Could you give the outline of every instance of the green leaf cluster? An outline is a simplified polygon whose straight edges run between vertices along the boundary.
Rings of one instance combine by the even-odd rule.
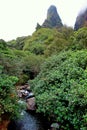
[[[6,42],[2,39],[0,39],[0,50],[5,50],[6,48]]]
[[[17,83],[18,79],[17,77],[13,76],[9,76],[5,74],[3,74],[3,66],[0,66],[0,120],[2,120],[3,116],[5,116],[7,114],[10,120],[10,118],[15,118],[19,116],[20,104],[19,106],[18,99],[16,91],[15,84]]]
[[[65,35],[66,33],[66,31],[69,36],[66,36],[69,38],[71,33],[69,32],[72,32],[72,28],[71,30],[67,27],[64,29],[62,28],[58,30],[57,29],[41,28],[35,32],[33,34],[26,42],[26,43],[23,49],[26,50],[30,51],[30,52],[35,54],[38,55],[42,55],[42,54],[46,56],[49,56],[55,53],[58,53],[67,47],[68,43],[68,41]],[[69,30],[71,31],[68,31]]]
[[[86,119],[87,121],[87,50],[84,50],[75,52],[71,51],[68,51],[63,53],[63,52],[58,55],[55,55],[47,59],[43,65],[39,74],[31,83],[31,87],[32,87],[36,97],[36,102],[38,107],[37,110],[38,112],[42,112],[47,115],[50,119],[51,120],[58,122],[60,126],[60,129],[69,130],[71,129],[76,130],[80,129],[87,128]]]
[[[72,39],[70,48],[72,48],[72,50],[76,50],[87,49],[87,28],[85,27],[83,28],[82,28],[77,31],[75,31],[73,36],[71,36],[71,40]]]
[[[23,37],[19,37],[15,40],[10,41],[6,42],[4,40],[0,40],[0,115],[2,118],[3,114],[9,113],[13,117],[17,116],[19,107],[18,104],[14,86],[15,86],[16,81],[18,85],[23,84],[31,80],[31,87],[35,94],[37,106],[37,111],[43,113],[53,122],[59,122],[59,129],[68,130],[86,130],[87,126],[87,28],[82,28],[75,32],[71,27],[64,26],[60,28],[38,28],[31,36]],[[16,77],[20,78],[19,79],[18,83]]]

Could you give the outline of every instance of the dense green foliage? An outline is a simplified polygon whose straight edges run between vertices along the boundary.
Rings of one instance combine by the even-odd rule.
[[[7,42],[7,44],[10,48],[14,48],[18,50],[22,50],[25,44],[25,39],[26,41],[27,37],[19,37],[15,40],[12,40]],[[28,37],[29,39],[29,36]]]
[[[72,37],[72,42],[71,46],[73,47],[70,47],[74,50],[76,50],[87,49],[87,28],[85,27],[83,28],[82,28],[77,31],[75,31],[73,36]]]
[[[66,27],[62,27],[62,28],[58,30],[56,29],[42,28],[38,30],[35,32],[34,33],[31,38],[30,38],[27,40],[25,45],[23,49],[25,50],[23,51],[27,50],[37,55],[42,55],[49,56],[53,54],[58,53],[63,50],[67,47],[69,43],[69,39],[73,32],[73,29]]]
[[[73,52],[71,51],[59,54],[60,55],[55,55],[47,60],[42,66],[41,71],[39,74],[31,84],[36,96],[36,102],[38,107],[37,111],[45,113],[50,119],[51,120],[52,119],[58,122],[60,126],[60,129],[69,130],[77,130],[79,129],[86,130],[87,126],[87,82],[87,50],[83,50],[85,51],[81,51]]]
[[[6,49],[4,46],[4,51],[1,47],[0,52],[0,65],[4,66],[4,73],[9,75],[16,76],[19,78],[19,84],[23,84],[27,82],[28,79],[33,78],[37,75],[40,69],[40,64],[44,61],[44,57],[39,55],[40,56],[37,56],[34,54],[30,52],[21,50],[18,49],[18,50],[11,46],[9,46],[13,48],[12,49],[8,49],[10,48],[6,45]]]
[[[41,112],[48,116],[49,120],[53,122],[58,122],[60,126],[60,130],[87,130],[87,28],[82,28],[75,32],[72,28],[65,26],[58,28],[53,29],[47,28],[43,28],[38,25],[38,27],[32,36],[22,37],[16,39],[11,41],[7,42],[1,39],[0,42],[0,115],[2,118],[3,114],[10,114],[11,117],[14,117],[18,115],[19,111],[18,112],[19,107],[15,89],[15,84],[22,85],[31,80],[31,90],[32,88],[36,97],[37,109],[38,112]]]
[[[6,42],[4,40],[0,39],[0,50],[2,50],[6,49]]]
[[[18,98],[16,92],[15,85],[18,80],[18,78],[14,76],[9,76],[5,74],[3,74],[3,68],[4,67],[0,66],[0,120],[2,119],[5,114],[7,114],[9,118],[15,118],[19,116],[19,113],[18,115],[20,108],[18,101]]]

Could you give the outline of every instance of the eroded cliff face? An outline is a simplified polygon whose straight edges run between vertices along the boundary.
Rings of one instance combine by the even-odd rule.
[[[59,27],[63,26],[61,19],[57,11],[57,8],[53,5],[51,5],[48,10],[47,13],[47,17],[43,24],[42,23],[42,27],[49,27],[47,28]]]
[[[87,8],[83,11],[77,16],[75,24],[74,29],[77,30],[80,28],[85,27],[87,27]]]

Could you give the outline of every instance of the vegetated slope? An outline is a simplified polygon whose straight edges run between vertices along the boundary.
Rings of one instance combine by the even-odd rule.
[[[87,79],[87,34],[87,28],[85,27],[86,28],[82,28],[77,31],[74,31],[74,34],[70,35],[68,42],[70,42],[64,52],[62,51],[56,53],[45,61],[42,66],[40,72],[35,79],[31,81],[31,86],[36,96],[36,102],[38,107],[37,110],[38,112],[42,112],[49,117],[50,121],[57,122],[59,123],[59,127],[64,130],[66,129],[75,130],[82,129],[86,129],[87,127],[87,108],[86,110],[87,104]],[[62,32],[62,36],[65,36],[64,33],[66,31],[62,30],[59,31]]]
[[[26,50],[37,55],[42,55],[49,56],[55,53],[57,53],[61,51],[66,48],[69,42],[68,41],[73,32],[73,29],[71,28],[65,27],[60,28],[59,30],[55,28],[56,29],[45,28],[41,28],[33,33],[33,35],[28,39],[27,40],[23,49],[24,51]],[[66,35],[67,33],[67,37]],[[68,40],[67,38],[68,36]]]
[[[65,129],[69,130],[73,130],[86,129],[87,127],[87,50],[82,50],[78,51],[67,51],[63,53],[63,52],[58,55],[55,55],[47,59],[45,63],[42,66],[41,70],[39,74],[31,83],[31,87],[32,87],[35,94],[37,106],[38,106],[37,109],[38,112],[42,112],[49,117],[50,121],[54,122],[58,122],[59,126],[59,130],[60,129],[66,130]]]
[[[23,50],[23,48],[27,39],[28,39],[32,36],[23,36],[21,37],[17,37],[15,41],[14,39],[12,40],[7,42],[8,47],[12,49]]]
[[[31,87],[34,91],[36,97],[37,109],[38,112],[42,112],[46,115],[47,115],[50,120],[54,122],[58,122],[59,124],[60,129],[64,129],[62,130],[69,129],[71,130],[86,129],[87,127],[87,79],[87,28],[82,28],[77,31],[75,31],[71,28],[69,27],[63,26],[58,28],[54,27],[50,28],[41,27],[34,32],[32,36],[22,37],[18,38],[15,40],[10,41],[6,43],[4,40],[0,40],[0,73],[1,79],[0,77],[1,82],[0,86],[1,98],[1,104],[0,105],[5,107],[1,107],[1,115],[2,117],[3,110],[7,109],[7,112],[11,112],[15,113],[16,116],[18,108],[18,106],[16,110],[15,107],[12,103],[11,101],[13,101],[15,105],[17,105],[11,94],[13,93],[7,93],[7,91],[12,91],[11,86],[13,88],[15,83],[21,84],[25,84],[28,80],[32,80],[31,85]],[[5,100],[4,103],[2,98],[4,98]],[[8,104],[10,103],[10,109],[8,105]],[[17,76],[15,77],[9,77],[11,76]],[[19,79],[17,83],[17,78]],[[15,97],[14,97],[15,100],[17,98]],[[6,98],[7,99],[9,99],[7,102]],[[14,116],[13,114],[10,116]],[[14,78],[14,83],[13,81]]]
[[[1,40],[3,41],[3,44],[1,43],[0,44],[4,49],[1,48],[0,54],[1,53],[0,57],[1,59],[0,63],[4,66],[4,70],[6,74],[18,76],[19,80],[19,84],[20,83],[24,84],[23,83],[27,82],[28,79],[32,79],[38,74],[40,70],[40,66],[45,60],[45,58],[50,56],[54,54],[57,54],[62,51],[66,49],[70,43],[69,41],[70,37],[73,33],[73,29],[69,27],[60,27],[62,28],[56,29],[45,28],[41,28],[33,33],[33,35],[31,36],[17,38],[16,40],[12,40],[6,43],[5,41]]]
[[[21,107],[17,101],[18,99],[15,89],[16,89],[15,86],[15,85],[18,81],[18,79],[14,74],[14,73],[12,74],[11,72],[15,69],[11,69],[14,68],[12,65],[12,59],[16,58],[15,57],[12,51],[8,48],[6,43],[5,41],[1,39],[0,42],[0,122],[2,119],[9,120],[11,118],[15,118],[19,116],[19,112],[20,108]],[[13,65],[15,65],[15,61],[14,63]]]

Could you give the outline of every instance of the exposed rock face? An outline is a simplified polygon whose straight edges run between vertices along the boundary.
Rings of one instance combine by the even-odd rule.
[[[48,10],[47,14],[47,18],[42,25],[42,27],[47,27],[51,28],[56,27],[60,27],[64,25],[62,23],[60,17],[55,6],[53,5],[51,5]]]
[[[87,8],[86,10],[77,16],[75,24],[74,29],[77,30],[82,27],[87,27]]]

